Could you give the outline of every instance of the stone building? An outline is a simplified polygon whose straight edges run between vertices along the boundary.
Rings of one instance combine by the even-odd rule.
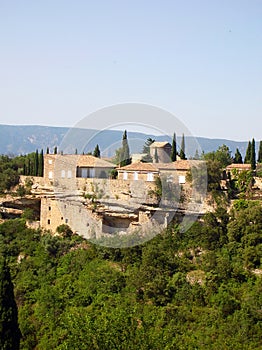
[[[114,164],[99,158],[97,158],[91,155],[76,155],[46,154],[44,157],[44,177],[46,181],[51,180],[67,179],[84,178],[109,178],[111,171],[115,168]]]
[[[150,154],[152,158],[154,163],[158,163],[156,162],[163,163],[167,163],[171,162],[171,153],[172,147],[170,143],[168,142],[160,142],[154,141],[150,146]]]

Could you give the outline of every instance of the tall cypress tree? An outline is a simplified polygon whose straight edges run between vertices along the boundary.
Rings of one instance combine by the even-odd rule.
[[[38,176],[43,177],[44,161],[43,149],[42,148],[39,156],[39,165],[38,172]]]
[[[184,132],[182,135],[181,145],[180,152],[180,157],[183,161],[184,160],[186,159],[185,150],[185,141]]]
[[[1,256],[0,259],[0,349],[7,350],[18,350],[20,341],[20,332],[18,322],[18,316],[17,307],[14,296],[13,285],[12,283],[9,269],[3,256]]]
[[[172,143],[171,156],[171,161],[173,162],[177,160],[177,148],[176,139],[176,135],[174,132],[173,137]]]
[[[97,144],[93,152],[93,156],[99,158],[100,158],[100,152],[99,145]]]
[[[251,159],[251,146],[252,148],[251,143],[249,140],[248,145],[246,151],[245,160],[244,158],[244,163],[250,163]]]
[[[257,159],[258,163],[262,163],[262,141],[260,141],[259,146],[258,157],[258,161]]]
[[[155,148],[154,159],[155,163],[159,163],[159,159],[157,151],[157,148]]]
[[[46,154],[49,154],[49,147],[47,147]]]
[[[251,165],[251,169],[254,170],[256,169],[256,160],[255,145],[255,141],[253,137],[251,145],[251,157],[250,161]]]
[[[125,130],[123,134],[122,141],[122,147],[120,151],[120,167],[125,166],[129,164],[131,164],[130,152],[127,137],[127,131]]]
[[[238,148],[237,147],[235,154],[235,156],[233,162],[236,164],[242,164],[243,162],[242,156]]]
[[[38,151],[37,149],[34,155],[34,171],[33,175],[36,176],[38,176],[39,166],[39,156]]]
[[[54,149],[54,154],[57,154],[57,146],[55,146]]]

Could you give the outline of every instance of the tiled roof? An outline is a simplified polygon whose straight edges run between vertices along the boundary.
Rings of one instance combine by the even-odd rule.
[[[119,171],[137,171],[154,172],[158,172],[158,170],[153,163],[147,163],[138,162],[122,167],[116,169]]]
[[[167,145],[171,147],[170,143],[166,141],[164,142],[158,142],[156,141],[154,142],[149,146],[152,147],[162,148],[166,146],[167,146]]]
[[[179,170],[185,170],[185,171],[189,170],[192,166],[201,164],[204,161],[188,160],[178,160],[178,161],[167,163],[140,163],[142,162],[135,163],[119,168],[117,168],[117,170],[122,171],[138,171],[157,172],[163,170],[168,170],[172,171]]]
[[[229,170],[233,169],[242,170],[251,170],[251,164],[231,164],[227,166],[226,169]]]
[[[107,161],[100,158],[97,158],[91,155],[77,155],[67,154],[63,155],[59,154],[56,155],[52,154],[45,155],[45,157],[49,159],[53,159],[55,161],[62,162],[81,167],[88,167],[97,168],[95,167],[104,168],[114,168],[115,164],[112,163]]]

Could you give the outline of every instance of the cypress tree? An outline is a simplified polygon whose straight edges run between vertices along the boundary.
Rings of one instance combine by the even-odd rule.
[[[123,134],[122,141],[122,147],[120,151],[120,167],[125,166],[129,164],[131,164],[130,152],[127,137],[127,131],[125,130]]]
[[[251,169],[254,170],[256,169],[256,160],[255,145],[255,141],[253,137],[251,145],[251,157],[250,161],[251,165]]]
[[[99,145],[97,144],[93,152],[93,156],[99,158],[100,158],[100,152]]]
[[[177,160],[177,148],[176,139],[176,135],[174,132],[173,137],[172,143],[171,156],[171,161],[173,162]]]
[[[38,176],[43,177],[44,163],[44,159],[43,150],[42,148],[39,156],[39,165]]]
[[[242,156],[238,148],[237,147],[235,154],[235,156],[233,162],[236,164],[242,164],[243,162]]]
[[[262,141],[260,141],[259,146],[258,157],[258,161],[257,159],[258,163],[262,163]]]
[[[249,140],[248,145],[246,151],[245,160],[244,158],[244,163],[250,163],[251,159],[251,146],[252,148],[251,143]]]
[[[185,138],[183,133],[182,135],[181,145],[180,152],[180,157],[183,161],[184,160],[186,159],[185,150]]]
[[[38,176],[39,166],[39,156],[38,151],[37,149],[34,155],[34,171],[33,175],[36,176]]]
[[[49,147],[47,147],[46,154],[49,154]]]
[[[155,162],[155,163],[159,163],[159,159],[157,151],[157,148],[155,148],[154,158]]]
[[[20,332],[18,322],[18,316],[17,307],[14,296],[14,292],[9,269],[3,256],[1,256],[0,259],[0,349],[5,350],[18,350],[20,341]]]
[[[57,154],[57,146],[55,146],[54,149],[54,154]]]

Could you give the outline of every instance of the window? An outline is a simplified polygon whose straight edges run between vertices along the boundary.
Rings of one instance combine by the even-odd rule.
[[[49,171],[48,176],[49,179],[52,179],[53,177],[53,172],[51,171]]]
[[[65,178],[65,170],[62,170],[61,173],[61,177],[64,178]]]
[[[95,176],[95,170],[96,169],[92,168],[90,170],[90,178],[94,178]]]
[[[49,205],[48,210],[51,211],[51,206],[50,207]]]
[[[67,178],[71,178],[72,176],[72,172],[73,171],[69,170],[67,172]]]
[[[65,219],[65,223],[67,224],[68,223],[68,219]]]
[[[154,177],[153,173],[147,173],[147,181],[154,181]]]
[[[136,172],[134,172],[134,180],[138,180],[138,173]]]
[[[183,175],[179,175],[179,184],[185,184],[186,180],[185,181],[185,176]]]
[[[51,222],[49,218],[47,221],[48,226],[49,225],[50,225]]]
[[[123,180],[127,180],[128,178],[128,174],[129,173],[125,172],[123,174]]]

